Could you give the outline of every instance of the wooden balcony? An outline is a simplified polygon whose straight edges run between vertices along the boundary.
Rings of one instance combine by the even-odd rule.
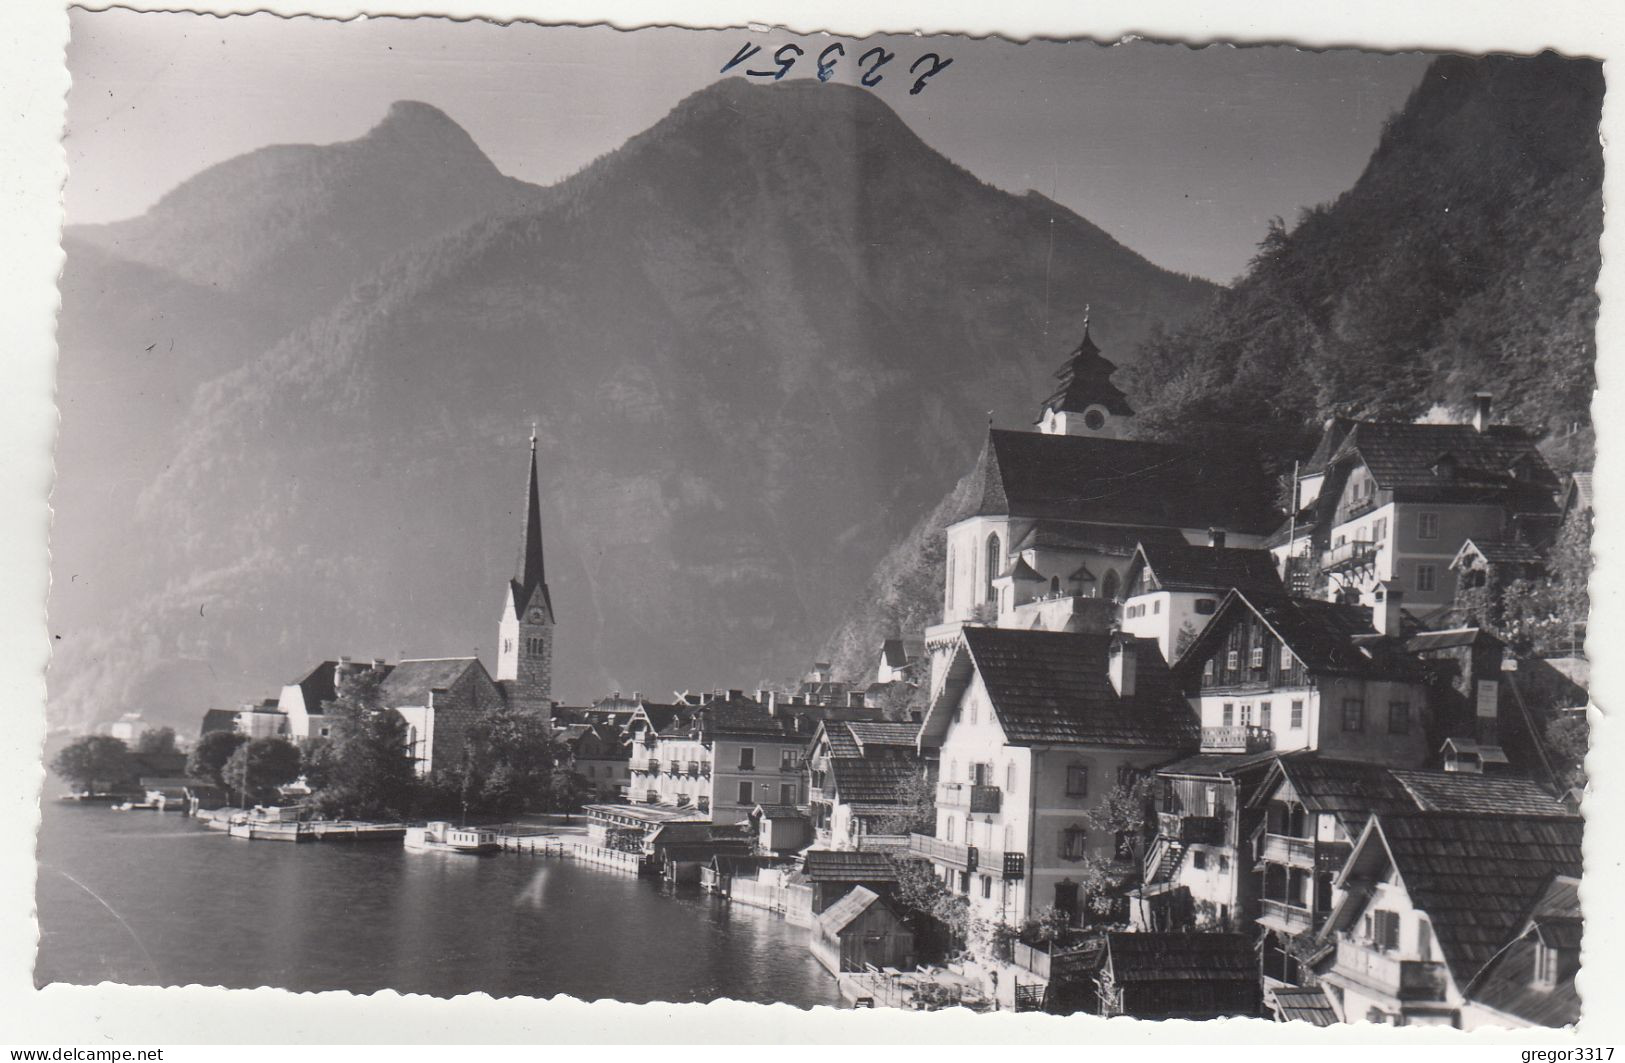
[[[1260,859],[1267,862],[1308,869],[1316,866],[1316,843],[1314,839],[1267,833],[1263,837]]]
[[[1378,543],[1362,540],[1354,540],[1333,547],[1323,552],[1321,558],[1321,569],[1329,572],[1355,568],[1374,563],[1378,552]]]
[[[974,814],[998,814],[1002,806],[1002,791],[998,786],[952,782],[938,783],[937,803],[943,807],[962,808]]]
[[[1294,935],[1312,930],[1314,922],[1313,914],[1306,908],[1281,900],[1265,898],[1260,900],[1261,914],[1261,921],[1267,921],[1266,925],[1285,933]]]
[[[1337,944],[1336,962],[1333,971],[1400,1001],[1443,1001],[1446,997],[1447,979],[1444,964],[1440,962],[1407,960],[1346,937],[1340,937]]]
[[[1225,843],[1225,822],[1216,816],[1197,816],[1162,812],[1157,814],[1158,832],[1162,837],[1181,844],[1201,844],[1220,845]]]
[[[1201,751],[1216,753],[1250,753],[1267,751],[1274,748],[1275,737],[1273,731],[1260,727],[1245,725],[1202,727],[1201,736]]]
[[[1000,812],[1002,805],[1002,792],[999,787],[990,785],[974,785],[970,787],[969,806],[969,811],[974,814],[996,814]]]
[[[1014,879],[1025,877],[1025,859],[1010,860],[1007,856],[1024,857],[1021,853],[1007,854],[1002,851],[964,845],[920,834],[909,834],[908,852],[912,855],[967,871],[977,871]]]

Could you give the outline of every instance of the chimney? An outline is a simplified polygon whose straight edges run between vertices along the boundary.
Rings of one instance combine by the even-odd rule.
[[[1113,638],[1108,653],[1108,674],[1113,687],[1121,698],[1131,698],[1135,695],[1137,675],[1137,644],[1133,637],[1120,634]]]
[[[1226,544],[1226,533],[1222,528],[1213,527],[1208,530],[1208,536],[1209,546],[1213,548],[1224,548]]]
[[[1488,392],[1481,391],[1474,394],[1474,406],[1473,425],[1478,432],[1483,433],[1489,428],[1493,395]]]
[[[641,691],[633,690],[631,700],[634,702],[642,702],[642,696]],[[620,695],[617,691],[617,697]]]
[[[1386,636],[1399,637],[1401,633],[1403,591],[1397,581],[1390,580],[1380,583],[1375,592],[1376,604],[1373,609],[1373,626],[1378,633]]]
[[[339,665],[342,667],[348,667],[352,662],[352,657],[345,655],[341,655],[338,660]]]
[[[372,667],[374,671],[383,671],[386,666],[386,662],[384,658],[376,657],[372,661]]]

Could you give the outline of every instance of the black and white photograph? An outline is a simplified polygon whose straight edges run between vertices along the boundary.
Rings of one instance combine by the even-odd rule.
[[[845,36],[762,25],[637,27],[379,15],[354,19],[70,8],[49,530],[48,665],[38,772],[33,986],[183,987],[863,1010],[1253,1021],[1254,1036],[1356,1026],[1561,1030],[1607,1003],[1581,971],[1591,692],[1599,297],[1604,222],[1603,61],[1585,54],[911,33]]]

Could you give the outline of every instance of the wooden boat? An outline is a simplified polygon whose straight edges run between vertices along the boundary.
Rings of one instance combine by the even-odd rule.
[[[433,821],[423,827],[407,827],[404,844],[406,849],[412,851],[478,854],[498,851],[500,847],[494,830],[479,828],[458,828],[445,821]]]

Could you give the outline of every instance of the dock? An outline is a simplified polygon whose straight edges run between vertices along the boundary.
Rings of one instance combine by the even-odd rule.
[[[501,851],[543,857],[571,858],[580,862],[636,874],[640,873],[643,860],[641,854],[610,849],[590,844],[584,837],[548,834],[539,829],[509,825],[497,828],[497,838]]]

